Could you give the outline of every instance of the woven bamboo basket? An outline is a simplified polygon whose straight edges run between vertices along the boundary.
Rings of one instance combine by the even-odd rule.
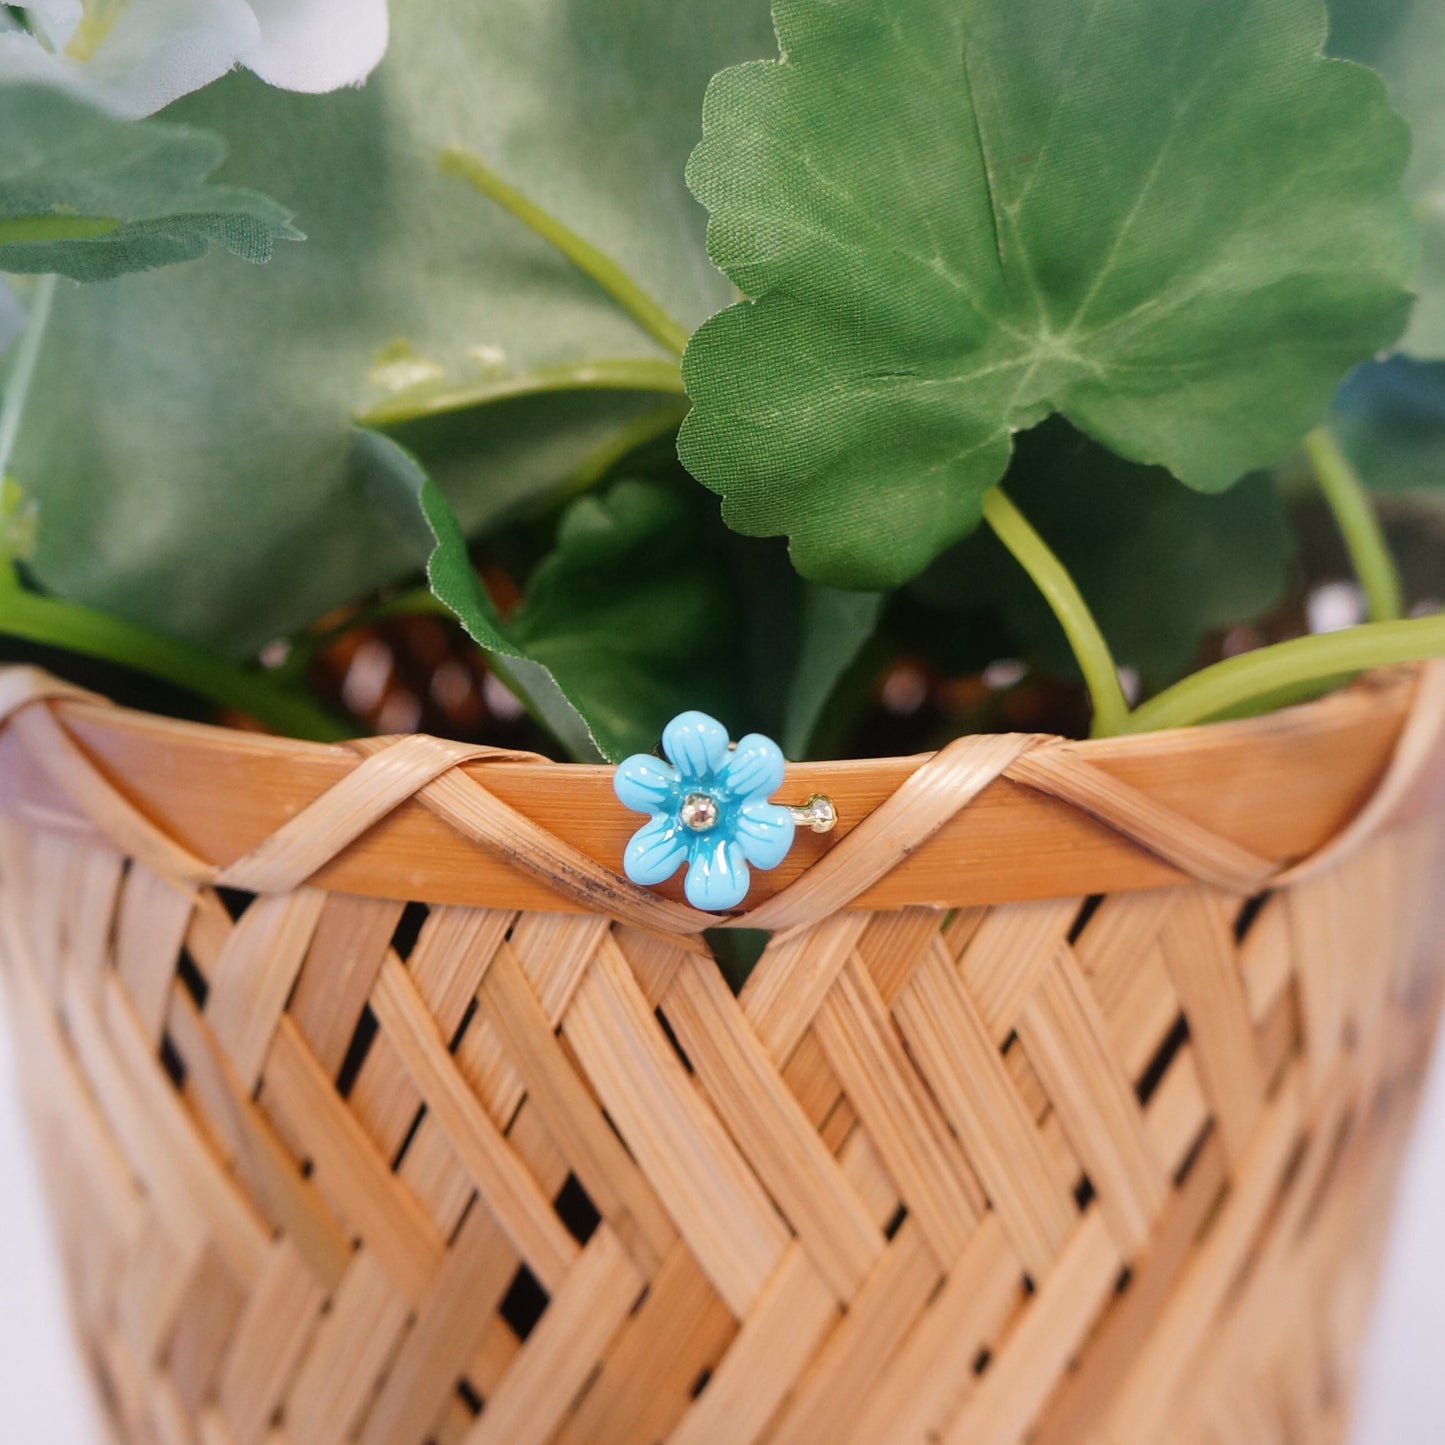
[[[793,767],[787,795],[830,792],[843,821],[758,882],[742,923],[773,936],[736,998],[700,933],[717,920],[625,883],[614,867],[635,819],[612,800],[608,772],[412,736],[325,747],[180,723],[118,709],[28,669],[0,673],[0,937],[7,1005],[86,1353],[119,1439],[228,1445],[855,1442],[1072,1445],[1340,1441],[1393,1182],[1445,983],[1445,668],[1436,663],[1268,718],[1118,741],[970,736],[929,757]]]

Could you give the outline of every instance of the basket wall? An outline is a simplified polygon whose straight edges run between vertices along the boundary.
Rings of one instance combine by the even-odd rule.
[[[0,821],[0,927],[6,998],[86,1352],[122,1439],[219,1445],[656,1442],[891,1442],[1311,1445],[1341,1438],[1393,1180],[1428,1052],[1445,974],[1440,875],[1445,828],[1439,814],[1380,835],[1345,863],[1252,901],[1200,884],[985,907],[841,912],[772,944],[737,999],[705,947],[588,915],[410,904],[303,887],[262,897],[166,877],[89,839]]]

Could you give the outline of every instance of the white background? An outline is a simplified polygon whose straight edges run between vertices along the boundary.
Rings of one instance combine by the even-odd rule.
[[[70,1337],[55,1257],[14,1084],[8,1030],[0,1020],[0,1283],[0,1442],[30,1445],[98,1445],[102,1439]],[[1407,1166],[1370,1351],[1353,1445],[1440,1445],[1445,1439],[1445,1050],[1443,1046],[1434,1068],[1416,1138]]]

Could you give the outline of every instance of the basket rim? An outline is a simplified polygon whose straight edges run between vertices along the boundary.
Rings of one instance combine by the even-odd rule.
[[[21,668],[3,668],[0,686],[18,699],[0,736],[0,811],[28,825],[107,842],[105,821],[58,782],[53,760],[57,731],[129,806],[209,865],[225,869],[358,766],[357,747],[314,743],[174,719],[117,706]],[[1086,764],[1241,850],[1280,866],[1315,853],[1359,814],[1386,773],[1416,694],[1420,669],[1388,669],[1323,698],[1255,718],[1097,740],[1048,740],[1055,756]],[[1189,875],[1078,808],[1000,775],[889,873],[852,899],[852,907],[962,906],[1166,886]],[[573,911],[581,906],[442,821],[416,797],[407,797],[318,870],[310,881],[328,890],[429,903]],[[614,872],[637,820],[611,794],[612,768],[437,743],[455,751],[457,770],[534,823]],[[846,836],[936,754],[789,764],[781,796],[827,792],[839,803],[840,828],[826,837],[802,835],[792,854],[773,874],[755,874],[750,906],[770,900]],[[1409,817],[1445,804],[1445,738],[1432,737],[1431,758],[1406,799]],[[48,731],[16,725],[37,712],[47,717]],[[666,899],[682,896],[676,882],[654,891]]]

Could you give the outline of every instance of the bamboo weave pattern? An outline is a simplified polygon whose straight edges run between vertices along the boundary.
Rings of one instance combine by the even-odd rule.
[[[588,915],[425,905],[309,887],[318,819],[336,848],[412,792],[470,829],[485,812],[445,744],[376,741],[348,787],[218,877],[130,805],[54,721],[32,676],[7,695],[12,722],[86,803],[104,841],[0,822],[0,934],[7,994],[87,1349],[123,1439],[254,1445],[648,1442],[1320,1442],[1339,1439],[1387,1196],[1441,996],[1441,818],[1379,830],[1438,742],[1439,671],[1427,677],[1377,804],[1315,865],[1286,874],[1076,767],[1056,769],[1040,739],[982,739],[944,752],[913,795],[742,922],[778,929],[740,996],[731,995],[688,910],[644,894]],[[868,873],[1004,770],[1181,859],[1201,881],[1141,892],[956,909],[848,910]],[[566,888],[598,883],[555,839],[540,854]],[[515,843],[517,821],[492,813],[487,823]]]

